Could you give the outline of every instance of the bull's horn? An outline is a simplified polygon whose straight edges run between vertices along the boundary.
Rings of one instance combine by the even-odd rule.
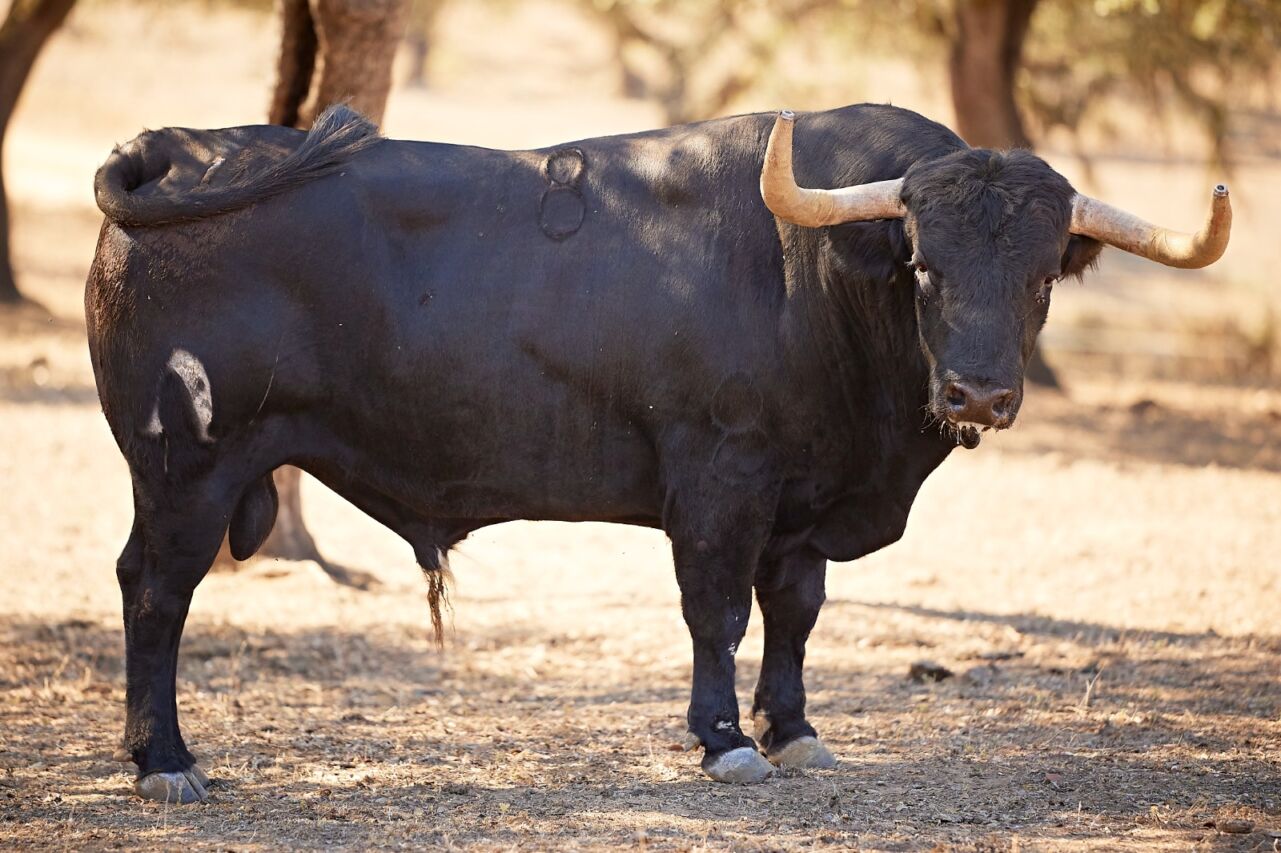
[[[1193,235],[1153,225],[1121,209],[1078,193],[1073,200],[1071,232],[1090,237],[1128,252],[1169,266],[1183,268],[1202,268],[1218,260],[1224,252],[1229,241],[1232,213],[1227,186],[1221,184],[1215,187],[1208,217],[1200,230]]]
[[[769,138],[760,180],[761,195],[766,205],[778,218],[801,226],[818,227],[854,221],[901,218],[906,211],[900,197],[902,180],[898,179],[858,185],[832,190],[800,188],[795,181],[792,164],[792,135],[795,116],[789,109],[779,113]]]

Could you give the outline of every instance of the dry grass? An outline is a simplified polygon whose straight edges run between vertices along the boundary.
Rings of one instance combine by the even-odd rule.
[[[666,615],[642,607],[613,612],[628,627],[603,634],[553,630],[540,621],[497,631],[462,631],[446,655],[434,655],[419,626],[346,629],[243,628],[196,619],[184,645],[184,707],[196,749],[225,783],[206,806],[178,810],[131,800],[126,777],[108,761],[121,701],[117,628],[74,619],[48,624],[6,620],[0,714],[8,735],[1,759],[0,816],[9,843],[73,847],[129,843],[228,847],[319,846],[609,847],[789,849],[818,846],[918,849],[938,842],[995,849],[1070,846],[1074,849],[1185,849],[1198,843],[1225,845],[1212,823],[1234,816],[1257,824],[1238,849],[1271,847],[1264,830],[1281,829],[1275,746],[1277,734],[1276,640],[1227,639],[1208,634],[1132,633],[1045,617],[999,617],[839,599],[830,604],[810,679],[813,717],[844,761],[836,771],[793,775],[751,788],[729,788],[700,778],[691,755],[676,751],[681,727],[675,716],[689,682],[681,643],[656,643]],[[924,653],[942,657],[970,674],[932,687],[904,681],[907,660]],[[271,580],[247,578],[256,595],[270,595]],[[755,667],[745,662],[742,687],[746,692]]]
[[[596,525],[513,524],[476,534],[456,556],[455,629],[443,654],[432,647],[424,589],[407,547],[308,481],[307,511],[327,555],[381,579],[369,593],[333,586],[313,564],[261,563],[207,579],[197,594],[183,649],[179,696],[189,741],[222,783],[210,804],[181,810],[136,801],[127,774],[109,759],[123,720],[122,644],[112,563],[129,529],[129,480],[97,408],[77,307],[98,220],[88,208],[88,177],[108,147],[143,125],[253,121],[264,105],[272,36],[240,12],[200,21],[151,6],[145,15],[100,3],[52,46],[9,142],[23,282],[55,315],[30,310],[0,319],[0,483],[6,496],[0,532],[0,847],[363,847],[748,849],[1273,850],[1281,827],[1281,638],[1275,618],[1281,587],[1281,391],[1135,378],[1059,352],[1073,396],[1033,395],[1018,428],[950,461],[924,488],[904,542],[861,562],[831,567],[830,598],[809,649],[811,716],[843,763],[834,771],[792,774],[750,789],[705,781],[693,755],[678,751],[691,662],[665,542],[656,532]],[[525,145],[649,124],[645,109],[590,90],[557,100],[556,80],[590,81],[599,46],[577,51],[574,29],[544,77],[505,89],[497,77],[468,90],[467,62],[491,62],[495,75],[518,76],[536,56],[498,57],[476,34],[495,30],[459,13],[437,91],[396,93],[389,118],[394,134]],[[1056,296],[1055,331],[1086,315],[1200,319],[1224,307],[1242,316],[1259,309],[1247,275],[1280,259],[1266,228],[1277,195],[1246,190],[1235,249],[1218,273],[1176,282],[1110,258],[1100,279]],[[1194,212],[1203,175],[1193,167],[1149,163],[1100,165],[1111,188],[1161,187],[1138,198],[1139,213]],[[748,701],[762,644],[756,619],[740,654],[740,697]],[[931,686],[905,680],[910,663],[928,657],[959,675]],[[528,32],[544,24],[523,10],[504,25]],[[1250,833],[1222,833],[1232,819],[1251,822]]]

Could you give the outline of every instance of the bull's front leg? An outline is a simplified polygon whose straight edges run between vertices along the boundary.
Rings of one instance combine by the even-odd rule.
[[[756,737],[772,763],[785,767],[831,768],[836,765],[835,759],[805,717],[806,696],[803,680],[805,645],[825,598],[826,559],[816,554],[800,552],[763,565],[756,578],[757,597],[764,621],[764,653],[752,711]]]
[[[735,655],[748,623],[754,569],[765,534],[759,515],[753,508],[704,503],[679,508],[680,521],[666,526],[672,541],[683,614],[691,634],[693,649],[693,673],[691,697],[687,718],[689,730],[705,749],[701,768],[715,781],[734,783],[757,783],[770,775],[773,767],[759,752],[753,740],[742,733],[735,684]]]

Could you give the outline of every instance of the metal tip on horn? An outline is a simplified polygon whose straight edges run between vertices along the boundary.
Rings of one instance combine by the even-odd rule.
[[[781,109],[778,114],[778,118],[787,121],[795,121],[795,114],[792,110],[786,109]]]
[[[1226,197],[1230,194],[1227,185],[1223,184],[1217,184],[1214,189],[1214,197]]]

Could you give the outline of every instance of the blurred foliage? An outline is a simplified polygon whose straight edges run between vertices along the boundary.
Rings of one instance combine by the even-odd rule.
[[[1088,127],[1115,136],[1113,106],[1124,101],[1158,121],[1189,115],[1204,134],[1221,163],[1231,157],[1232,113],[1247,105],[1276,109],[1278,58],[1281,54],[1281,0],[1030,0],[1036,5],[1015,84],[1017,102],[1034,140],[1060,128],[1075,136]],[[856,53],[873,58],[907,58],[923,66],[945,64],[958,36],[957,7],[964,3],[997,3],[1001,0],[577,0],[563,0],[600,23],[612,42],[622,92],[657,103],[670,123],[696,120],[730,112],[744,96],[769,84],[784,52],[814,57]],[[423,86],[428,52],[435,39],[441,11],[456,0],[415,0],[409,24],[411,82]],[[196,0],[200,3],[270,9],[274,0]],[[831,72],[818,62],[790,76]],[[496,8],[510,8],[517,0],[483,0]],[[803,89],[812,81],[795,78],[788,86]]]
[[[1109,131],[1104,104],[1123,97],[1159,119],[1186,112],[1203,129],[1220,161],[1229,155],[1228,108],[1247,95],[1271,97],[1263,82],[1274,77],[1281,45],[1281,0],[1038,0],[1022,53],[1023,61],[1016,83],[1017,101],[1037,136],[1061,127],[1075,134],[1089,122]],[[771,71],[780,49],[800,26],[866,55],[907,57],[926,64],[942,61],[957,36],[956,4],[988,0],[784,0],[576,0],[613,33],[626,92],[658,101],[672,122],[718,115]]]
[[[582,4],[602,23],[613,38],[625,94],[657,101],[669,122],[679,123],[721,114],[769,72],[781,46],[786,44],[796,25],[832,4],[830,0],[605,0],[582,0]]]
[[[1261,94],[1266,81],[1275,74],[1281,42],[1281,3],[1274,0],[1096,0],[1092,3],[1042,0],[1029,35],[1019,96],[1028,113],[1044,131],[1060,126],[1075,133],[1110,96],[1125,96],[1160,116],[1182,111],[1192,116],[1207,136],[1217,160],[1226,161],[1229,155],[1229,109],[1241,99]]]

